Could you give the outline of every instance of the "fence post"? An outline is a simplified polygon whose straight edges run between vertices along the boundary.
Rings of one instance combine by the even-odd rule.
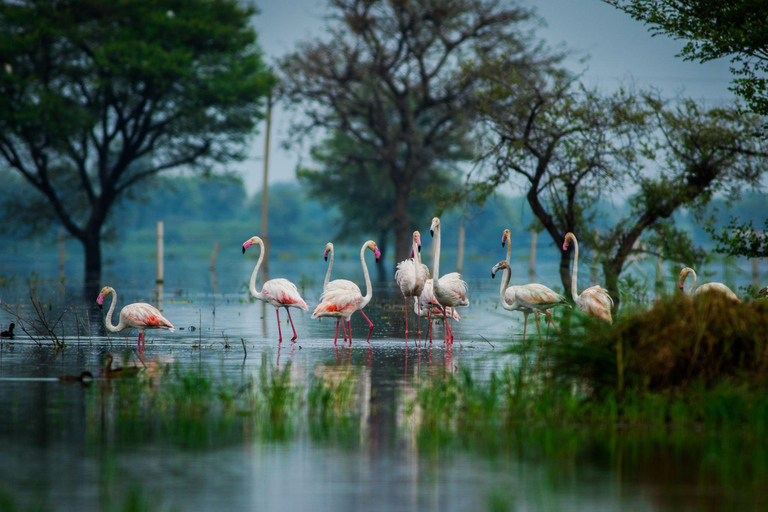
[[[156,299],[157,307],[161,312],[163,309],[164,270],[164,226],[163,221],[158,221],[157,224],[156,251]]]
[[[270,91],[267,98],[267,105],[265,135],[263,175],[261,215],[261,225],[260,236],[264,243],[265,256],[263,262],[261,270],[263,278],[262,283],[268,280],[269,272],[270,240],[268,234],[268,174],[271,126],[272,108],[272,96]]]
[[[462,224],[459,229],[458,241],[457,258],[456,266],[457,270],[456,271],[461,274],[463,267],[464,252],[465,240],[465,226],[466,225]]]
[[[536,259],[537,243],[538,233],[534,231],[531,234],[531,242],[529,262],[529,282],[533,284],[535,280],[536,268]]]

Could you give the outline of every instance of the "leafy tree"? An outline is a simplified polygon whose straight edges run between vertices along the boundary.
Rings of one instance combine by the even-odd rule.
[[[242,6],[234,0],[139,0],[127,2],[105,2],[94,0],[55,0],[48,2],[21,0],[0,5],[0,53],[4,68],[0,75],[0,157],[7,167],[1,172],[19,174],[38,194],[30,206],[42,226],[55,219],[84,245],[86,294],[93,294],[99,285],[101,266],[100,244],[106,224],[118,200],[147,178],[181,166],[207,169],[215,163],[243,157],[242,149],[261,114],[261,101],[275,81],[264,65],[250,21],[256,9]]]
[[[521,67],[529,67],[541,53],[531,45],[523,23],[531,18],[530,11],[514,6],[505,8],[499,0],[332,0],[327,37],[303,43],[281,62],[283,96],[289,104],[300,105],[303,116],[294,123],[294,135],[300,139],[311,133],[342,133],[355,144],[336,145],[337,149],[349,150],[356,163],[379,175],[370,182],[378,184],[388,181],[392,201],[387,217],[393,223],[396,261],[408,257],[411,242],[413,194],[427,174],[448,168],[473,148],[472,132],[475,115],[477,76],[463,70],[472,60],[488,55],[496,55]],[[364,204],[364,200],[342,191],[336,197],[339,204],[349,202]],[[344,166],[346,173],[354,169]]]
[[[306,168],[298,170],[298,176],[313,197],[320,199],[327,206],[338,207],[339,221],[336,237],[340,240],[356,239],[360,233],[370,233],[375,236],[383,257],[377,263],[380,278],[385,279],[384,260],[388,246],[387,242],[393,231],[394,217],[392,206],[396,201],[395,188],[382,165],[365,147],[361,147],[350,137],[343,132],[337,131],[321,145],[316,145],[312,150],[312,156],[319,168],[315,169]],[[428,222],[427,217],[436,209],[436,205],[446,200],[457,185],[451,178],[458,173],[455,169],[428,168],[419,173],[413,184],[413,192],[409,195],[408,208],[411,218]]]
[[[618,279],[632,254],[659,251],[668,259],[689,261],[697,256],[689,237],[674,226],[673,214],[681,208],[700,208],[717,192],[737,193],[744,184],[755,184],[762,174],[760,140],[751,136],[758,123],[758,118],[740,113],[737,108],[704,109],[687,99],[669,107],[650,94],[639,94],[621,90],[610,96],[586,89],[566,73],[556,71],[535,77],[522,77],[512,69],[490,65],[484,72],[488,79],[481,111],[489,126],[492,147],[485,157],[493,169],[490,175],[474,183],[474,191],[481,198],[500,184],[514,178],[524,188],[531,210],[556,244],[560,245],[566,232],[573,231],[591,247],[598,249],[606,277],[606,286],[619,306]],[[608,193],[628,198],[630,209],[626,215],[615,214],[598,218],[597,207],[600,197]],[[563,287],[570,289],[570,254],[561,253],[560,271]],[[604,231],[598,236],[597,228],[601,224]]]

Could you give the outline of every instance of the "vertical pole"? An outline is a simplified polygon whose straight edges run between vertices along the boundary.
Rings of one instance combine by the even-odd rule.
[[[466,225],[462,224],[459,229],[458,241],[457,258],[456,268],[458,273],[462,274],[464,254],[465,238],[465,226]]]
[[[536,267],[536,254],[538,233],[534,231],[531,234],[531,242],[529,262],[529,282],[533,283],[535,279]]]
[[[63,283],[65,279],[65,256],[66,258],[65,249],[65,230],[62,228],[59,229],[58,238],[58,282]]]
[[[163,221],[157,221],[157,228],[156,251],[156,299],[157,307],[161,312],[163,309],[163,299],[164,277],[164,226]]]
[[[261,282],[266,282],[269,278],[269,272],[270,240],[268,234],[268,179],[269,157],[272,110],[272,97],[271,90],[267,97],[267,106],[265,136],[262,195],[261,214],[261,226],[260,235],[264,243],[265,256],[261,270],[263,278]]]
[[[217,241],[214,246],[210,264],[208,269],[212,272],[215,272],[216,268],[217,261],[220,249],[220,245],[218,241]]]

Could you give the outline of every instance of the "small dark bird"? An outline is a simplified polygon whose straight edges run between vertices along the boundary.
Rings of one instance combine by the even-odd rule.
[[[9,326],[8,330],[0,332],[0,338],[14,339],[14,332],[15,324],[11,323]]]
[[[107,378],[128,378],[136,376],[142,369],[138,367],[112,367],[113,359],[113,355],[109,354],[105,357],[104,376]]]
[[[85,385],[89,385],[93,379],[93,374],[89,371],[83,371],[79,376],[73,375],[63,375],[58,377],[58,380],[62,382],[79,382]]]

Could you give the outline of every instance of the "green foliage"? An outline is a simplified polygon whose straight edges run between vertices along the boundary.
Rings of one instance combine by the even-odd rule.
[[[768,18],[768,5],[758,0],[733,0],[726,2],[718,0],[669,0],[662,2],[651,0],[603,0],[650,26],[654,34],[665,34],[687,42],[679,55],[685,59],[704,62],[730,56],[733,66],[732,71],[735,76],[732,90],[745,99],[752,111],[764,115],[768,115],[768,81],[764,78],[768,69],[768,57],[765,52],[768,39],[768,29],[763,21]]]
[[[732,215],[730,221],[722,231],[718,232],[712,227],[708,227],[707,231],[716,243],[715,252],[735,257],[763,258],[768,257],[768,218],[766,218],[764,230],[762,232],[755,229],[752,220],[746,221],[741,221]]]

